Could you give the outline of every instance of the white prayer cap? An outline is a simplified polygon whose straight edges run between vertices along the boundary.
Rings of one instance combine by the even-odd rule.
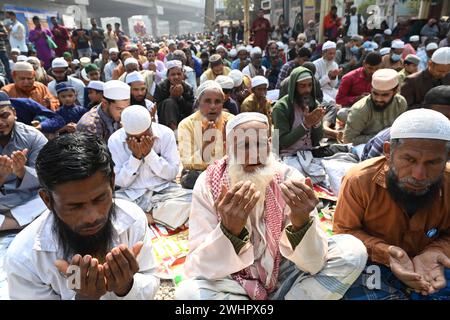
[[[103,91],[104,89],[104,82],[100,81],[90,81],[87,86],[88,89],[93,89],[99,91]]]
[[[232,78],[232,79],[234,83],[234,87],[237,87],[241,85],[243,81],[243,75],[241,71],[236,69],[235,70],[231,70],[230,74],[229,72],[229,77]]]
[[[177,43],[173,40],[171,39],[167,41],[167,45],[170,46],[170,45],[174,45]]]
[[[267,78],[263,76],[256,76],[251,79],[251,84],[252,88],[254,88],[261,85],[266,85],[268,88],[269,83]]]
[[[237,53],[241,52],[242,51],[247,51],[246,47],[244,46],[238,46],[237,49]]]
[[[115,53],[119,53],[119,52],[118,48],[110,48],[109,50],[109,54]]]
[[[432,42],[428,44],[425,49],[426,51],[430,51],[438,49],[438,47],[437,43]]]
[[[37,57],[33,56],[30,56],[32,57],[28,57],[27,62],[32,63],[29,61],[32,61],[38,63],[40,67],[41,63],[40,61]]]
[[[82,67],[84,67],[91,63],[91,59],[88,57],[84,57],[80,58],[80,63]]]
[[[418,42],[420,41],[420,37],[418,35],[414,35],[410,37],[409,40],[411,42]]]
[[[247,45],[246,48],[247,52],[250,53],[251,53],[251,51],[253,47],[251,45]]]
[[[20,62],[26,62],[28,58],[28,57],[24,55],[20,55],[17,57],[17,61]]]
[[[234,82],[232,78],[228,76],[220,75],[216,77],[215,81],[220,85],[222,89],[233,89],[234,87]]]
[[[138,61],[136,61],[138,60],[132,57],[128,58],[127,58],[124,63],[125,68],[127,65],[134,64],[139,65]]]
[[[380,50],[381,57],[382,56],[389,54],[391,50],[391,48],[386,47],[381,49]]]
[[[67,61],[63,58],[58,57],[58,58],[53,59],[52,64],[52,68],[67,68],[68,66],[68,65]]]
[[[392,31],[390,29],[386,29],[385,31],[384,29],[384,34],[386,35],[390,35],[388,36],[392,35]]]
[[[219,44],[216,48],[216,51],[220,50],[224,50],[225,52],[229,52],[228,51],[224,46],[220,45]]]
[[[181,68],[182,68],[182,62],[178,60],[170,60],[166,62],[166,69],[168,70],[176,67]]]
[[[412,109],[414,110],[407,111],[401,114],[394,122],[390,130],[391,139],[401,139],[408,138],[440,140],[450,141],[450,120],[441,113],[430,109]]]
[[[139,71],[135,71],[126,75],[125,79],[127,84],[130,84],[134,82],[145,82],[144,78]]]
[[[387,91],[395,88],[398,84],[398,72],[392,69],[380,69],[375,72],[372,77],[372,88],[382,91]]]
[[[405,43],[401,40],[393,40],[391,44],[391,48],[396,49],[404,49]]]
[[[337,42],[337,44],[344,43],[344,40],[342,39],[338,39]]]
[[[276,42],[276,43],[279,49],[284,49],[284,43],[280,41]]]
[[[357,6],[353,4],[353,6],[352,4],[350,8],[353,9],[357,9]]]
[[[16,53],[20,54],[21,50],[20,52],[20,49],[16,48],[12,48],[11,51],[11,53]]]
[[[208,90],[215,90],[219,91],[223,94],[222,88],[220,84],[213,80],[207,80],[201,84],[197,89],[195,97],[196,99],[200,99],[203,93]]]
[[[255,47],[251,49],[251,53],[250,53],[252,57],[255,55],[261,55],[262,53],[262,52],[261,48],[257,47]]]
[[[332,41],[327,41],[323,44],[322,49],[324,51],[330,49],[336,48],[336,43]]]
[[[310,40],[309,44],[312,45],[313,44],[317,44],[316,40],[312,39],[313,40]]]
[[[237,50],[234,48],[232,48],[229,52],[229,56],[233,58],[237,56]]]
[[[143,133],[151,127],[152,122],[151,118],[150,113],[146,108],[140,105],[133,105],[124,109],[121,115],[121,122],[122,126],[127,134],[133,135],[137,135]]]
[[[74,59],[72,62],[72,64],[77,65],[81,64],[79,63],[81,62],[77,59]]]
[[[267,116],[261,113],[257,112],[244,112],[239,114],[227,122],[226,129],[226,136],[228,136],[236,127],[240,125],[248,122],[255,121],[263,123],[267,125],[269,125],[268,119]]]
[[[16,62],[14,65],[13,71],[17,72],[24,71],[34,71],[34,69],[32,65],[31,64],[27,62],[22,61],[20,62]]]
[[[450,47],[444,47],[437,49],[433,54],[431,59],[434,63],[439,64],[443,64],[447,65],[450,64]]]
[[[113,100],[123,100],[130,99],[130,86],[127,84],[121,81],[117,80],[113,80],[106,82],[104,85],[104,97]]]

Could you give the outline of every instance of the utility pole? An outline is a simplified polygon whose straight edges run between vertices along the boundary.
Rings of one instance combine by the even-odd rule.
[[[249,14],[250,0],[245,0],[243,1],[244,17],[244,42],[245,44],[249,44],[250,34],[250,16]]]
[[[321,1],[320,12],[319,32],[319,42],[322,43],[323,43],[324,39],[324,19],[327,14],[330,10],[330,0],[323,0]]]
[[[213,23],[215,23],[216,19],[215,12],[215,0],[206,0],[205,3],[205,17],[204,21],[205,27],[205,31],[212,31],[214,30]]]

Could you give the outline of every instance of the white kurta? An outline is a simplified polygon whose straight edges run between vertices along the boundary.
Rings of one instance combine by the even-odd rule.
[[[10,299],[56,300],[60,299],[67,300],[75,298],[75,291],[69,289],[67,281],[54,266],[55,260],[62,259],[63,254],[55,234],[52,229],[54,220],[53,214],[47,211],[17,235],[7,252],[5,260],[5,268],[7,275]],[[146,300],[153,299],[159,287],[159,280],[154,274],[156,267],[155,258],[153,252],[150,232],[145,214],[136,204],[124,200],[116,199],[116,219],[112,221],[115,236],[112,241],[113,248],[123,243],[132,248],[138,241],[143,241],[144,245],[137,259],[139,266],[139,272],[134,275],[133,287],[125,297],[119,297],[110,291],[100,298],[106,300],[129,300],[133,299]]]
[[[185,265],[185,272],[188,277],[216,280],[225,278],[255,263],[255,257],[257,250],[250,241],[237,254],[231,242],[221,230],[212,195],[206,183],[206,174],[204,171],[199,177],[194,188],[191,213],[189,223],[189,253]],[[282,256],[295,263],[298,268],[311,274],[317,274],[326,263],[328,248],[326,236],[315,219],[312,225],[307,231],[299,245],[293,250],[284,230],[280,240],[279,248]],[[282,164],[282,180],[297,178],[304,178],[298,171]],[[284,210],[285,216],[284,226],[289,225],[289,207],[285,206]],[[254,208],[250,215],[256,215],[257,210],[264,210],[263,205]],[[250,238],[252,238],[251,230],[249,230]]]
[[[335,102],[336,96],[337,94],[338,78],[334,79],[335,80],[330,79],[328,75],[329,71],[339,69],[338,64],[334,61],[327,61],[321,58],[313,62],[316,67],[316,72],[315,77],[320,83],[323,93],[324,97],[323,98],[324,102]]]
[[[178,152],[175,136],[173,131],[167,127],[153,122],[152,127],[153,134],[156,138],[151,152],[141,160],[134,157],[128,146],[126,141],[127,135],[124,129],[122,128],[115,132],[108,140],[108,147],[111,153],[115,165],[114,170],[116,175],[115,180],[116,185],[123,188],[129,198],[133,201],[140,197],[150,190],[158,192],[163,190],[168,187],[175,179],[179,170],[180,158]]]
[[[17,48],[22,52],[28,52],[28,49],[26,43],[26,31],[24,25],[18,21],[16,21],[16,22],[12,27],[11,31],[10,32],[9,42],[10,42],[11,49]]]

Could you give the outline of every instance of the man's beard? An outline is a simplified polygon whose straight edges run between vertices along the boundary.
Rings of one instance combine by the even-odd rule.
[[[393,95],[391,99],[386,103],[385,103],[382,105],[381,106],[376,104],[374,100],[372,100],[373,103],[374,111],[378,112],[382,112],[391,104],[395,97],[395,95]]]
[[[403,178],[399,181],[395,168],[391,167],[387,173],[386,180],[388,191],[392,198],[402,207],[406,210],[409,216],[413,215],[422,208],[427,207],[430,203],[434,201],[442,185],[442,176],[438,179],[434,181],[427,181],[426,183],[420,182],[411,177]],[[410,184],[427,187],[423,191],[417,192],[409,191],[403,186],[406,182]]]
[[[70,261],[71,257],[76,254],[80,254],[81,256],[90,255],[96,258],[102,263],[112,244],[112,240],[114,232],[112,222],[116,215],[115,206],[113,202],[106,221],[97,221],[91,225],[93,226],[105,223],[102,229],[93,235],[87,236],[83,236],[73,230],[63,221],[59,217],[53,209],[52,210],[54,218],[53,230],[56,235],[63,250],[64,258],[65,260]]]
[[[135,97],[131,95],[130,100],[130,105],[140,105],[146,107],[145,99],[146,95],[147,94],[145,94],[142,99],[143,100],[139,100],[135,98]]]
[[[276,159],[273,153],[270,153],[267,159],[265,164],[261,167],[257,169],[252,172],[248,172],[244,171],[244,166],[236,162],[234,157],[231,155],[228,168],[229,173],[230,183],[231,188],[241,181],[249,181],[255,184],[256,190],[261,192],[261,196],[260,201],[264,201],[265,197],[265,192],[267,187],[272,181],[277,171],[279,170],[280,164]]]

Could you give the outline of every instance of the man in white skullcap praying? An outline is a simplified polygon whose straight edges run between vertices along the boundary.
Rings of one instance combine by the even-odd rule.
[[[131,92],[130,101],[130,105],[139,105],[144,106],[147,110],[151,112],[153,120],[157,118],[156,111],[156,106],[153,102],[146,98],[148,93],[148,88],[146,85],[144,77],[138,71],[134,71],[126,76],[125,80],[130,87],[130,94]],[[155,88],[155,83],[153,86],[153,91]]]
[[[269,82],[267,78],[263,76],[256,76],[251,79],[252,87],[252,94],[245,99],[241,105],[240,110],[242,112],[258,112],[263,114],[267,116],[269,120],[269,128],[272,124],[271,115],[271,107],[272,109],[271,101],[267,97],[267,91],[269,86]]]
[[[167,74],[167,78],[161,82],[157,84],[154,96],[154,101],[157,106],[158,119],[159,123],[167,126],[173,130],[177,130],[178,125],[180,121],[192,114],[194,99],[194,93],[192,87],[185,82],[182,62],[178,60],[171,60],[166,62]]]
[[[158,222],[162,223],[172,229],[176,229],[185,223],[188,219],[191,200],[191,190],[182,189],[179,185],[174,182],[179,170],[180,159],[174,133],[168,127],[152,122],[150,113],[146,108],[140,105],[132,105],[123,111],[121,118],[122,128],[115,132],[108,140],[108,147],[115,165],[115,184],[121,188],[116,193],[116,197],[123,198],[135,202],[147,215],[149,223],[153,223],[153,219]]]
[[[343,137],[344,143],[353,143],[354,146],[366,143],[377,134],[384,129],[391,126],[395,119],[401,114],[407,110],[407,104],[405,98],[398,93],[398,84],[399,86],[398,73],[392,69],[380,69],[373,74],[372,79],[372,87],[370,95],[357,101],[350,109],[344,131]]]
[[[35,81],[36,72],[31,64],[27,62],[16,62],[12,71],[12,75],[14,82],[1,88],[1,90],[8,94],[9,98],[30,98],[51,110],[56,111],[59,106],[59,102],[57,98],[53,96],[48,87],[41,83]]]
[[[184,270],[189,279],[181,283],[175,294],[176,299],[231,299],[235,300],[298,299],[340,299],[359,275],[366,263],[367,254],[362,242],[350,235],[343,235],[327,237],[319,225],[315,207],[318,201],[312,189],[311,181],[307,179],[294,168],[278,162],[271,151],[270,130],[267,117],[259,113],[250,112],[239,114],[227,123],[226,129],[227,145],[227,156],[210,166],[198,179],[193,192],[192,208],[189,222],[190,232],[189,245],[190,251],[187,257]]]
[[[249,76],[247,77],[253,78],[256,76],[265,76],[267,71],[266,67],[262,66],[262,52],[261,48],[257,47],[252,48],[252,49],[250,53],[250,57],[251,61],[242,71],[243,74]]]
[[[185,188],[192,189],[200,173],[216,160],[221,159],[225,153],[225,135],[224,133],[227,122],[231,120],[234,116],[227,112],[223,111],[223,105],[225,98],[220,84],[215,81],[207,80],[198,87],[196,94],[195,106],[198,110],[194,113],[179,123],[178,133],[179,151],[183,168],[181,180],[181,185]]]
[[[109,51],[109,62],[105,64],[104,71],[104,75],[105,81],[108,81],[112,80],[113,76],[113,72],[115,68],[119,66],[121,62],[119,58],[119,50],[116,48],[110,48]]]
[[[156,85],[155,77],[156,73],[150,70],[139,70],[139,61],[131,56],[124,61],[125,71],[119,78],[118,80],[122,81],[130,85],[130,80],[128,79],[129,75],[136,72],[141,75],[144,80],[145,85],[147,88],[146,98],[152,99],[155,91]],[[136,79],[134,75],[131,79]]]
[[[316,67],[316,71],[315,76],[317,80],[319,80],[324,96],[324,102],[335,102],[336,97],[337,93],[338,79],[339,74],[341,74],[342,70],[334,60],[336,55],[336,43],[330,41],[326,41],[322,47],[322,58],[321,58],[313,62]]]
[[[340,234],[351,234],[363,241],[369,251],[368,269],[347,293],[345,299],[439,299],[448,300],[450,293],[450,245],[450,165],[448,164],[450,147],[450,120],[441,113],[430,109],[417,109],[405,112],[396,119],[390,130],[390,141],[384,142],[384,156],[369,159],[352,168],[343,179],[334,218],[334,232]],[[367,281],[375,273],[379,281]]]
[[[444,47],[436,50],[433,54],[430,61],[428,63],[428,68],[422,71],[416,73],[406,78],[401,88],[401,94],[406,98],[409,110],[422,107],[424,98],[428,91],[435,87],[442,85],[450,85],[450,47]]]
[[[85,113],[77,124],[77,131],[85,132],[97,135],[106,141],[107,141],[114,132],[120,128],[120,118],[122,111],[130,105],[130,86],[122,81],[112,80],[105,83],[103,87],[103,95],[102,102]]]

